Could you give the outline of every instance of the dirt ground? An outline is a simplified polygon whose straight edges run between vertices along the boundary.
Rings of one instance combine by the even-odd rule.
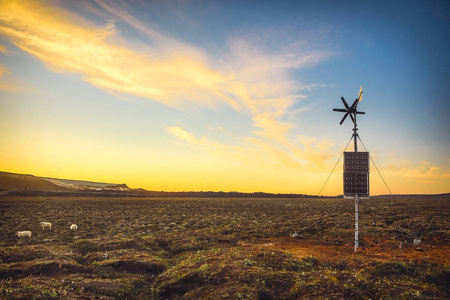
[[[399,243],[395,241],[389,241],[369,247],[361,247],[355,252],[353,247],[346,245],[335,245],[319,240],[303,239],[288,237],[265,239],[263,243],[255,245],[256,249],[262,247],[275,250],[286,251],[295,257],[300,259],[312,256],[321,261],[333,263],[344,261],[355,267],[363,265],[367,262],[372,260],[385,261],[396,260],[406,262],[411,261],[424,260],[443,265],[450,266],[450,246],[446,245],[436,246],[431,246],[426,244],[422,244],[418,247],[406,246],[399,247]]]
[[[355,254],[353,245],[354,229],[353,203],[345,199],[331,198],[268,199],[254,198],[170,198],[47,196],[0,197],[0,299],[286,299],[449,299],[450,261],[450,196],[442,197],[373,198],[361,204],[360,247]],[[20,230],[33,231],[32,240],[20,240],[14,233]],[[42,230],[40,221],[51,221],[52,230]],[[78,231],[69,230],[72,223],[78,224]],[[421,239],[422,245],[413,246],[414,239]]]

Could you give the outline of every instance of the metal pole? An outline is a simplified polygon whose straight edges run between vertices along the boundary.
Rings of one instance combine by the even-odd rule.
[[[358,193],[355,197],[355,240],[354,251],[356,252],[358,248],[359,244],[359,225],[358,221],[359,217],[359,196]],[[354,113],[354,152],[358,152],[357,145],[357,136],[358,136],[357,132],[356,113]]]
[[[358,131],[357,127],[356,118],[356,113],[353,114],[354,118],[354,130],[353,128],[354,132],[353,136],[354,138],[354,152],[357,152],[357,129]]]
[[[357,251],[359,244],[359,234],[358,217],[358,213],[359,213],[358,209],[359,199],[359,195],[356,195],[355,200],[355,243],[354,247],[355,252]]]

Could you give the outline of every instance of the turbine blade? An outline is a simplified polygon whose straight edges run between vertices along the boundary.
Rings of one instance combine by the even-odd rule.
[[[358,111],[355,113],[360,114],[365,114],[365,112],[360,112]]]
[[[359,100],[357,99],[356,98],[351,107],[351,108],[355,109],[355,111]]]
[[[343,103],[347,110],[349,107],[347,103],[343,97],[341,97],[341,99]]]
[[[350,116],[354,124],[355,124],[355,120],[352,114],[350,114]]]
[[[359,97],[358,96],[359,101],[362,101],[362,92],[363,94],[362,90],[362,86],[360,86]]]
[[[345,120],[346,118],[349,114],[350,113],[346,113],[342,119],[340,123],[341,126],[342,124]]]
[[[347,110],[345,109],[333,109],[333,111],[342,112],[347,112]]]

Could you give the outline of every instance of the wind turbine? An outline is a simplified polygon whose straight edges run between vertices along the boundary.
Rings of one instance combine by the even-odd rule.
[[[365,114],[365,112],[361,112],[357,110],[357,106],[362,99],[362,87],[361,85],[358,97],[355,100],[351,106],[348,105],[346,101],[342,96],[341,99],[345,107],[345,109],[333,109],[333,111],[342,112],[346,113],[340,122],[341,126],[345,120],[349,115],[352,120],[354,125],[353,131],[354,129],[353,139],[354,137],[354,151],[357,152],[357,136],[358,138],[357,130],[356,115],[359,114]]]
[[[344,198],[350,198],[355,200],[355,244],[354,248],[356,252],[359,245],[359,199],[368,199],[369,193],[369,152],[358,152],[357,147],[357,137],[358,139],[356,114],[365,114],[365,112],[361,112],[357,110],[357,106],[362,99],[362,87],[361,85],[358,97],[354,101],[350,107],[342,96],[341,99],[346,109],[333,109],[333,111],[344,112],[345,114],[339,123],[341,125],[349,115],[352,120],[354,125],[353,131],[354,147],[354,152],[344,152],[344,172],[343,176],[344,182]]]

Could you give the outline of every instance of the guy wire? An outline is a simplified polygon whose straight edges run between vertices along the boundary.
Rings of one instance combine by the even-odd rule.
[[[319,197],[321,193],[335,169],[341,159],[343,155],[343,154],[347,148],[353,138],[353,134],[352,136],[344,149],[341,154],[341,155],[335,165],[325,182],[318,194]]]
[[[369,156],[369,157],[371,161],[375,167],[383,182],[387,188],[391,196],[393,197],[393,195],[390,189],[384,179],[381,173],[377,167],[374,161],[370,155]],[[364,144],[360,138],[358,134],[358,138],[363,146],[366,152],[367,152],[367,150]]]

